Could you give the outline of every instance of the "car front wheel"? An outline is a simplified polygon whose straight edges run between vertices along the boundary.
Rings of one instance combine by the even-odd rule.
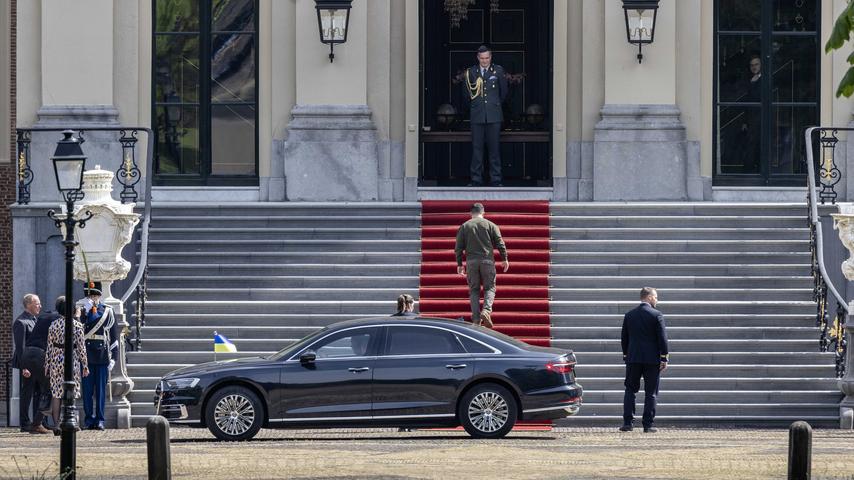
[[[463,427],[474,438],[500,438],[505,436],[515,425],[517,418],[517,403],[513,395],[505,388],[496,384],[487,383],[475,386],[464,395],[459,405],[458,415]]]
[[[218,439],[228,441],[243,441],[253,438],[261,428],[264,417],[264,406],[256,394],[247,388],[239,386],[228,386],[215,392],[208,402],[205,411],[206,423],[209,429]]]

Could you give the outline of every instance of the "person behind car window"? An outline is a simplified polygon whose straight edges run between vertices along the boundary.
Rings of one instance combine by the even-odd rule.
[[[415,302],[414,297],[408,294],[401,294],[397,299],[397,312],[391,316],[414,317],[418,315],[414,311],[414,306]]]
[[[351,337],[351,347],[355,356],[362,356],[366,354],[369,339],[369,335],[365,334],[358,334]]]

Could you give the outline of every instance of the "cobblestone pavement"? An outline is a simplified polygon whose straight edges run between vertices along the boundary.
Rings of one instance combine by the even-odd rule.
[[[616,479],[634,478],[657,479],[778,479],[786,477],[788,431],[784,429],[766,430],[716,429],[663,429],[656,434],[620,433],[614,428],[557,429],[551,432],[514,432],[502,441],[476,441],[457,431],[421,431],[402,433],[392,430],[263,430],[255,440],[242,443],[217,443],[206,430],[173,427],[171,452],[173,478],[237,479],[250,478],[327,479]],[[78,478],[144,479],[147,471],[144,428],[120,431],[78,433]],[[15,429],[0,429],[0,478],[56,478],[59,456],[59,437],[20,433]],[[813,479],[854,480],[854,432],[816,429],[813,441]]]

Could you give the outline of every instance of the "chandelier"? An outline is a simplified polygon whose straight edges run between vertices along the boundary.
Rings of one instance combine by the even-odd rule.
[[[449,14],[451,27],[458,28],[462,19],[467,19],[468,10],[470,6],[476,3],[476,0],[445,0],[444,5],[444,10]],[[499,7],[499,0],[490,0],[490,9],[493,11],[498,11]]]

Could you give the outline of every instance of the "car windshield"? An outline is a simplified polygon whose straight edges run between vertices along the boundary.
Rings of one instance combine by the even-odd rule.
[[[313,333],[312,333],[300,340],[285,347],[281,350],[270,355],[264,358],[271,360],[277,360],[291,355],[309,344],[328,331],[328,327],[325,327]]]

